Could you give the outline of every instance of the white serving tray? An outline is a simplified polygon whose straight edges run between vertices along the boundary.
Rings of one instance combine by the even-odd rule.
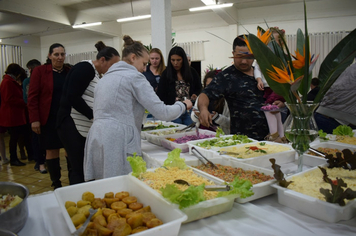
[[[340,206],[336,204],[329,203],[307,195],[285,188],[278,185],[278,183],[270,185],[277,189],[279,203],[285,206],[289,207],[305,214],[324,221],[332,223],[335,223],[341,220],[348,220],[356,216],[356,200],[349,201],[345,206]],[[315,167],[313,168],[302,172],[294,175],[294,176],[303,175],[312,170],[319,167]],[[286,178],[286,180],[290,180],[291,176]]]
[[[154,190],[147,188],[142,188],[142,184],[137,183],[134,177],[126,175],[127,176],[121,176],[99,180],[59,188],[54,191],[57,200],[62,213],[70,231],[73,234],[76,230],[69,216],[65,207],[65,201],[72,201],[76,202],[82,199],[82,194],[87,191],[92,192],[97,197],[103,198],[106,192],[111,192],[118,193],[116,192],[126,191],[130,193],[130,195],[137,197],[138,201],[144,204],[144,206],[150,205],[153,213],[164,222],[164,224],[154,228],[138,233],[137,236],[152,235],[157,235],[164,236],[169,235],[174,236],[178,235],[181,223],[187,219],[187,216],[157,195]]]
[[[182,129],[187,126],[185,125],[183,125],[174,123],[174,125],[177,125],[177,127],[176,127],[161,129],[146,131],[142,131],[141,134],[144,133],[145,137],[146,140],[151,143],[156,145],[161,146],[161,139],[167,137],[168,137],[173,134],[161,135],[156,135],[152,133],[158,132],[162,132],[172,130]],[[142,138],[142,135],[141,136]]]
[[[169,135],[168,134],[165,138],[161,138],[160,140],[161,142],[161,146],[169,150],[172,150],[176,148],[180,148],[182,151],[182,153],[188,152],[189,150],[188,142],[186,143],[179,144],[169,140],[166,139],[169,138],[180,138],[185,136],[196,135],[196,132],[194,128],[193,131],[186,132],[184,133],[180,133]],[[199,129],[199,134],[208,135],[214,135],[217,133],[209,130]],[[204,139],[199,139],[202,140],[206,140]],[[195,140],[198,141],[200,140]]]
[[[247,163],[252,165],[266,168],[270,168],[271,164],[269,160],[270,158],[274,158],[279,165],[281,164],[295,161],[295,149],[294,151],[290,144],[282,144],[273,142],[265,141],[260,141],[270,145],[272,145],[288,147],[290,150],[278,153],[268,154],[256,157],[254,157],[246,159],[240,159],[227,155],[220,155],[218,151],[214,151],[213,156],[221,156],[224,158],[230,159],[230,160],[238,162],[242,162]],[[253,143],[249,143],[245,144],[241,144],[232,146],[227,147],[229,148],[234,147],[239,147],[247,145],[253,145]],[[218,149],[226,149],[224,148],[226,147]],[[261,143],[259,142],[254,142],[257,143]]]
[[[211,149],[207,149],[196,145],[198,144],[196,143],[200,143],[205,141],[208,140],[216,139],[216,137],[212,138],[210,138],[198,140],[192,141],[187,142],[189,149],[189,153],[192,154],[193,154],[192,151],[193,146],[195,148],[208,158],[213,158],[214,153],[216,153],[216,151],[220,150],[221,147],[212,147]],[[226,138],[231,137],[234,135],[224,135],[219,137]],[[250,138],[248,138],[252,141],[251,143],[256,142],[258,141]],[[227,147],[231,147],[229,146],[224,146]],[[250,144],[249,143],[245,143],[248,144]],[[233,146],[235,145],[230,145]]]
[[[338,142],[322,142],[315,144],[311,144],[310,146],[315,149],[322,148],[328,148],[337,149],[341,151],[344,149],[349,149],[353,152],[356,152],[356,146]],[[309,154],[305,154],[305,156],[312,156],[316,158],[321,158],[319,159],[325,160],[323,157],[311,155]]]
[[[271,184],[275,183],[275,179],[263,182],[254,185],[251,189],[254,193],[255,194],[251,196],[244,199],[238,198],[234,200],[239,203],[244,203],[252,201],[272,194],[276,193],[275,189],[271,187]],[[241,168],[244,170],[255,170],[266,175],[269,175],[273,177],[274,173],[272,170],[264,168],[254,166],[241,162],[232,162],[231,160],[225,159],[211,159],[211,161],[215,164],[219,164],[236,168]],[[202,173],[206,175],[209,175],[207,173],[193,167],[203,164],[198,160],[190,160],[185,162],[187,163],[186,164],[190,166],[198,173]],[[214,179],[225,182],[221,179],[211,175],[210,174],[211,178]]]
[[[176,123],[172,122],[169,122],[156,120],[155,122],[151,121],[146,122],[144,125],[144,127],[157,126],[162,123],[162,125],[168,126],[173,125],[178,126],[174,128],[186,127],[186,125]],[[146,140],[146,133],[148,132],[164,130],[166,129],[158,129],[156,130],[141,131],[141,139]],[[165,128],[167,129],[169,128]]]
[[[231,210],[233,206],[234,200],[238,195],[228,195],[230,196],[216,198],[214,199],[204,201],[192,206],[180,210],[186,214],[188,218],[182,223],[187,223],[214,215],[216,215]],[[159,193],[140,180],[132,176],[131,177],[133,178],[137,185],[141,185],[141,187],[145,189],[149,189],[154,192],[155,195],[165,201],[169,204],[179,210],[179,206],[170,202],[166,199]],[[218,179],[210,175],[204,173],[198,172],[196,170],[192,170],[197,174],[202,176],[205,178],[210,180],[218,185],[220,184],[224,184],[224,181]],[[154,171],[154,169],[150,169],[146,171]]]

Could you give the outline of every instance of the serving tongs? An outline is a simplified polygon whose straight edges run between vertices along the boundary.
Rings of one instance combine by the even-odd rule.
[[[193,123],[187,126],[182,129],[176,131],[176,133],[179,133],[186,132],[194,128],[196,124],[194,121]]]
[[[218,167],[212,162],[203,155],[194,147],[192,147],[191,151],[192,149],[192,151],[199,160],[207,167],[209,167],[204,161],[204,160],[212,167],[216,169],[218,169]],[[198,154],[200,155],[197,155]]]
[[[92,217],[98,210],[99,209],[95,209],[91,208],[89,209],[89,213],[90,213],[88,217],[82,226],[73,233],[74,236],[81,236],[83,234],[87,227]]]
[[[317,155],[325,158],[326,155],[327,154],[316,149],[310,147],[309,150],[311,152],[312,152]]]
[[[208,191],[229,191],[233,188],[229,185],[207,185],[209,186],[205,186],[204,189]],[[180,179],[176,179],[178,180],[173,180],[175,181],[173,182],[178,184],[190,186],[190,185],[187,181]]]

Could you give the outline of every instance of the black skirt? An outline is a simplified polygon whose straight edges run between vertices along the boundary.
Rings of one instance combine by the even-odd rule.
[[[41,126],[41,132],[40,136],[41,148],[42,146],[45,150],[58,149],[62,148],[64,147],[58,135],[56,127],[57,114],[51,114],[50,112],[47,123],[43,126]]]

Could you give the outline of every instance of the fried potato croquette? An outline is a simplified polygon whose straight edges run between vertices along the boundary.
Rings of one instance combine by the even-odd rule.
[[[75,215],[71,217],[71,219],[74,225],[77,226],[84,223],[86,220],[86,218],[84,214],[77,213],[76,215],[75,213]]]
[[[97,198],[95,198],[93,202],[91,204],[93,208],[94,209],[101,208],[105,208],[107,207],[106,203],[103,199]]]
[[[77,208],[80,208],[86,205],[91,205],[91,203],[92,202],[88,201],[79,200],[77,203]]]
[[[128,217],[127,222],[133,229],[138,227],[139,226],[143,226],[143,217],[142,213],[137,213],[139,214],[133,214],[129,219]]]
[[[149,228],[157,227],[158,226],[163,224],[164,223],[160,220],[156,218],[155,218],[151,219],[151,220],[147,222],[146,226]]]
[[[119,198],[121,200],[126,197],[130,196],[128,192],[124,191],[120,192],[119,192],[115,194],[115,198]]]
[[[65,208],[67,209],[72,206],[76,207],[76,203],[71,201],[66,201],[65,204]]]
[[[132,209],[124,208],[126,209],[121,209],[117,210],[117,213],[122,217],[126,217],[126,215],[133,212],[133,210]]]
[[[105,227],[107,226],[107,222],[105,217],[103,215],[99,215],[92,221],[95,223]]]
[[[102,211],[105,218],[107,218],[110,214],[115,213],[116,213],[116,210],[108,208],[103,208]]]
[[[137,202],[137,198],[133,196],[128,196],[130,197],[126,197],[122,199],[122,203],[123,202],[127,204],[129,204]]]
[[[132,230],[131,226],[130,225],[126,223],[125,225],[121,227],[117,227],[115,228],[113,233],[112,236],[126,236],[130,234]]]
[[[82,195],[82,200],[85,201],[93,202],[94,200],[94,194],[88,191],[86,193],[85,191]]]
[[[67,211],[70,216],[71,217],[77,213],[78,212],[78,208],[74,206],[70,206],[72,207],[67,208]]]
[[[111,208],[115,210],[116,211],[120,209],[124,209],[128,207],[127,206],[124,202],[120,201],[116,202],[115,202],[111,204]]]
[[[98,231],[98,235],[104,236],[108,236],[112,235],[113,231],[105,227],[100,225],[101,224],[94,223],[94,228]]]
[[[143,221],[144,225],[147,225],[147,222],[151,220],[152,219],[156,218],[155,214],[154,214],[151,212],[144,212],[142,213],[143,217]]]
[[[140,226],[132,230],[131,234],[132,234],[144,231],[148,229],[148,228],[144,226]]]
[[[126,219],[122,218],[116,218],[118,219],[114,219],[112,220],[108,223],[107,228],[110,228],[108,229],[115,231],[113,230],[117,227],[121,227],[125,226],[126,222]]]
[[[82,213],[83,214],[87,217],[88,217],[90,213],[89,210],[91,207],[91,205],[86,205],[80,208],[78,208],[78,213]]]
[[[140,213],[145,212],[151,212],[151,208],[148,204],[148,206],[142,208],[136,211],[136,212]]]
[[[107,192],[109,193],[105,193],[104,198],[114,198],[114,193],[112,192]]]
[[[134,211],[138,210],[142,208],[143,208],[143,204],[141,203],[135,202],[130,204],[129,203],[128,208],[129,208],[133,210]]]
[[[113,213],[111,214],[107,217],[107,221],[108,223],[112,220],[121,218],[119,214],[117,213]]]
[[[103,200],[105,201],[108,208],[110,208],[112,203],[120,201],[120,199],[118,198],[104,198]]]

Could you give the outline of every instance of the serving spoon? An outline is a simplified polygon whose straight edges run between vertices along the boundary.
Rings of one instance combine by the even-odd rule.
[[[204,189],[208,191],[228,191],[232,190],[232,187],[229,185],[207,185],[209,186],[205,186]],[[190,186],[190,185],[187,181],[180,179],[176,179],[178,180],[173,180],[175,181],[173,182],[178,184]]]
[[[91,208],[89,209],[89,213],[90,213],[88,217],[82,226],[77,230],[72,234],[76,236],[81,236],[83,234],[87,227],[92,217],[98,210],[99,209],[95,209]]]

